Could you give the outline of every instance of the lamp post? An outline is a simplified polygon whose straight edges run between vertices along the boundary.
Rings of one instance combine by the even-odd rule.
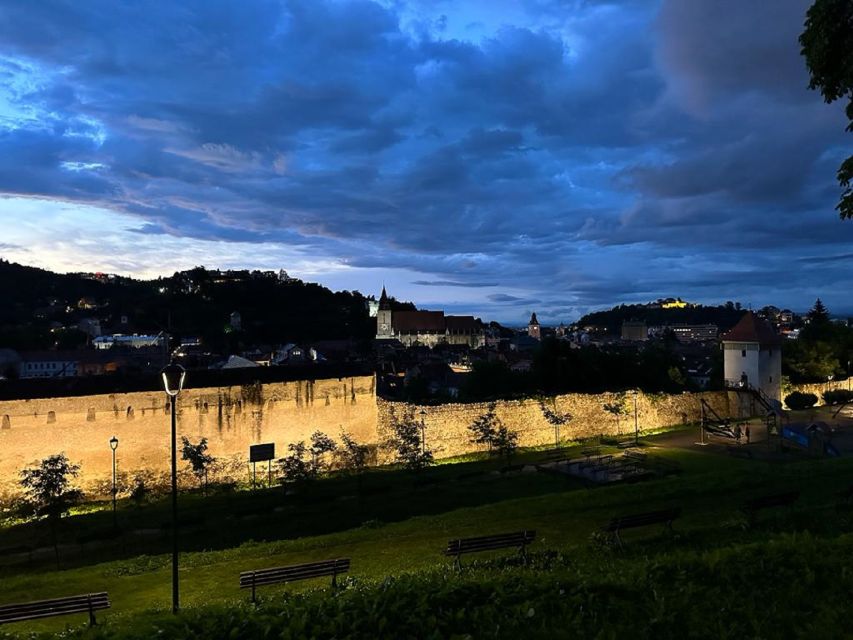
[[[420,410],[421,422],[421,430],[422,452],[422,456],[425,456],[425,418],[426,414],[425,410]]]
[[[633,391],[634,419],[635,425],[635,445],[639,445],[638,417],[637,400],[638,392],[635,388]]]
[[[179,364],[172,362],[161,370],[161,374],[165,392],[170,397],[171,415],[171,478],[172,500],[172,612],[177,613],[179,605],[178,560],[178,531],[177,508],[177,471],[176,422],[176,408],[177,398],[182,389],[186,373],[184,368]]]
[[[112,501],[113,521],[114,529],[117,529],[117,514],[116,509],[117,487],[116,464],[116,452],[119,442],[117,437],[115,435],[108,441],[112,452]]]

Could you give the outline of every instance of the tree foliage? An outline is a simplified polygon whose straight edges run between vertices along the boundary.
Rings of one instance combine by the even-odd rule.
[[[791,410],[802,410],[810,408],[814,406],[818,400],[818,398],[814,393],[797,392],[795,391],[784,398],[785,403]]]
[[[825,306],[822,302],[820,298],[817,298],[813,306],[807,314],[807,317],[810,323],[820,324],[829,322],[829,314]]]
[[[370,449],[368,445],[358,443],[350,434],[343,432],[341,436],[341,446],[338,450],[338,454],[343,464],[344,469],[359,475],[367,468]]]
[[[304,441],[288,444],[289,455],[277,460],[277,464],[280,474],[280,480],[283,484],[290,483],[296,484],[312,480],[317,476],[317,470],[311,460],[307,459],[308,455],[308,450]]]
[[[325,464],[324,459],[325,454],[334,452],[337,448],[336,443],[326,434],[318,430],[313,433],[311,437],[310,453],[312,460],[312,464],[318,473]]]
[[[396,461],[409,469],[418,471],[433,463],[434,459],[431,449],[426,443],[422,433],[423,425],[417,421],[412,410],[404,412],[402,416],[391,413],[391,433],[384,444],[386,448],[394,452]]]
[[[206,487],[207,483],[207,475],[209,467],[214,463],[215,458],[207,453],[208,446],[207,442],[207,438],[201,438],[197,444],[193,444],[186,436],[182,436],[181,460],[189,462],[193,473],[199,482],[203,482]]]
[[[59,519],[61,515],[80,502],[83,496],[82,491],[73,485],[73,480],[78,475],[80,467],[71,463],[63,452],[44,459],[35,467],[25,469],[21,471],[20,485],[24,490],[27,503],[36,517],[46,517],[53,520]]]
[[[827,103],[847,99],[845,110],[849,121],[846,131],[853,131],[853,3],[848,0],[816,0],[807,13],[804,32],[800,35],[800,43],[810,75],[809,88],[819,90]],[[842,219],[853,219],[853,156],[849,156],[841,165],[837,174],[838,181],[842,188],[841,198],[836,208]]]
[[[491,451],[497,429],[502,425],[495,413],[496,403],[490,403],[486,412],[478,416],[468,428],[470,442],[482,445],[487,445],[489,451]]]

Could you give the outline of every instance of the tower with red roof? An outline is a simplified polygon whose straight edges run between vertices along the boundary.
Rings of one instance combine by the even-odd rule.
[[[758,390],[772,400],[781,402],[781,357],[782,341],[768,322],[749,311],[743,317],[733,328],[722,336],[722,347],[724,351],[724,378],[727,385],[735,387],[751,387]]]

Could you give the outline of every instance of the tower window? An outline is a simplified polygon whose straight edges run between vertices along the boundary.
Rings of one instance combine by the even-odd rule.
[[[746,357],[746,350],[742,350],[742,357]]]

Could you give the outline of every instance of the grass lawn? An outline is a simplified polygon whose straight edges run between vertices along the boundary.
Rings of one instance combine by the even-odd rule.
[[[363,480],[364,499],[331,499],[356,493],[353,478],[323,479],[292,500],[285,499],[280,490],[207,497],[185,496],[181,513],[204,516],[203,529],[182,532],[183,547],[195,550],[181,554],[181,605],[187,609],[218,603],[246,601],[248,595],[236,588],[239,571],[337,557],[351,557],[353,577],[380,580],[390,575],[427,571],[450,563],[440,554],[448,539],[531,528],[539,533],[533,550],[556,550],[588,563],[602,562],[595,532],[612,517],[672,506],[684,507],[673,539],[659,536],[659,528],[641,529],[624,536],[627,549],[622,555],[609,552],[606,563],[630,563],[641,557],[687,549],[702,551],[758,542],[785,531],[808,531],[813,536],[838,537],[848,528],[848,517],[835,511],[835,493],[853,482],[853,458],[772,463],[739,459],[704,451],[647,447],[649,457],[681,472],[641,483],[589,488],[575,480],[542,473],[493,474],[496,462],[479,460],[443,465],[429,470],[417,481],[404,472],[374,472]],[[99,617],[115,625],[129,624],[130,618],[170,606],[168,537],[157,536],[157,540],[119,541],[67,559],[65,570],[53,571],[47,560],[33,567],[17,566],[3,569],[0,604],[102,590],[109,592],[114,608]],[[792,488],[800,490],[801,498],[795,509],[762,514],[760,526],[750,531],[738,509],[746,498]],[[167,504],[158,504],[138,510],[122,509],[122,524],[128,529],[168,520]],[[73,517],[63,524],[67,536],[100,529],[112,521],[109,513],[93,513]],[[40,630],[58,631],[86,620],[84,615],[6,626],[7,633]],[[0,530],[0,546],[8,546],[43,533],[31,525]],[[290,592],[326,586],[325,580],[288,586]],[[531,461],[543,458],[544,452],[529,452],[519,457]],[[263,592],[273,596],[283,589],[270,587]]]

